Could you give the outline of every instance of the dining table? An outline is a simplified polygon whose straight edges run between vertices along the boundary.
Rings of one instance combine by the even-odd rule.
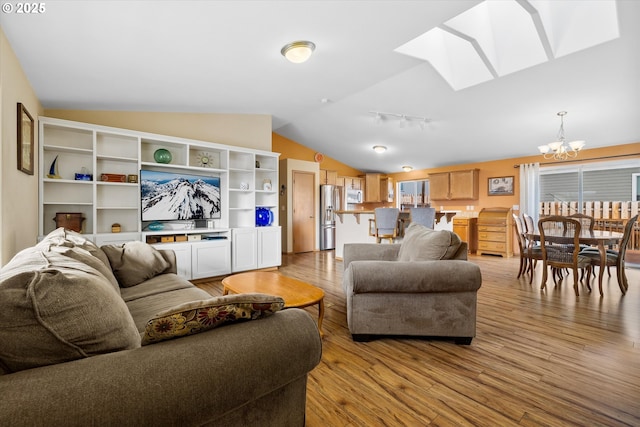
[[[609,230],[596,230],[582,229],[579,238],[579,243],[582,244],[597,247],[600,257],[600,262],[601,268],[599,269],[598,280],[600,296],[603,296],[602,281],[606,263],[606,250],[608,245],[618,245],[623,237],[623,233]],[[545,233],[545,240],[555,243],[562,244],[572,244],[575,239],[571,236],[563,235],[563,231],[559,229],[555,231]],[[538,230],[535,230],[526,234],[530,242],[536,241],[540,241],[540,234]],[[627,289],[623,283],[618,283],[623,294],[626,294]]]

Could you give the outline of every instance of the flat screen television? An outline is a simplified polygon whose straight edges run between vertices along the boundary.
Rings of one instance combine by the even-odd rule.
[[[221,218],[220,177],[191,175],[175,172],[161,172],[146,170],[140,170],[141,221],[157,221],[215,219]]]

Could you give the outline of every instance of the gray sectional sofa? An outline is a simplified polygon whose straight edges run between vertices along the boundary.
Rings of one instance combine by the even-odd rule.
[[[177,276],[173,252],[159,251],[141,242],[99,248],[79,234],[58,228],[38,244],[19,253],[0,271],[0,424],[15,426],[133,426],[196,425],[241,426],[304,426],[307,375],[321,360],[321,342],[315,321],[305,311],[297,309],[280,310],[284,304],[279,297],[257,294],[214,297]]]

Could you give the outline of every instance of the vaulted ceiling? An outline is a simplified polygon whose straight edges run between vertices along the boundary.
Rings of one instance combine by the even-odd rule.
[[[46,1],[44,13],[18,14],[16,10],[0,14],[0,24],[44,107],[101,110],[271,114],[275,132],[363,171],[399,172],[404,164],[418,169],[536,154],[538,146],[555,140],[560,123],[556,113],[564,110],[566,140],[585,139],[589,148],[640,142],[640,2],[632,0],[604,1],[552,1],[562,13],[552,11],[548,1],[532,0],[488,2],[462,0],[395,1]],[[296,40],[311,40],[317,48],[308,62],[293,65],[280,55],[281,46]],[[398,48],[436,28],[434,39],[446,39],[439,52],[413,56]],[[463,73],[479,68],[484,76],[479,83],[458,84]],[[607,32],[602,41],[591,42],[591,36],[613,22],[618,24],[617,33]],[[508,3],[520,18],[496,20],[505,13],[498,3]],[[475,13],[491,25],[484,27],[467,23]],[[457,46],[473,56],[458,58],[453,56]],[[401,115],[428,119],[410,120],[401,128]],[[378,144],[389,148],[379,155],[370,148]],[[522,26],[535,31],[522,36],[516,30]],[[572,51],[568,46],[578,42],[587,46]],[[392,113],[376,121],[374,112]],[[497,16],[489,15],[488,9],[498,9]]]

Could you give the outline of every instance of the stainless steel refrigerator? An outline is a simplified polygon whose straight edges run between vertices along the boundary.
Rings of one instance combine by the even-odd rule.
[[[336,233],[336,210],[341,210],[342,202],[342,188],[334,185],[320,185],[320,194],[320,250],[324,250],[335,249]]]

